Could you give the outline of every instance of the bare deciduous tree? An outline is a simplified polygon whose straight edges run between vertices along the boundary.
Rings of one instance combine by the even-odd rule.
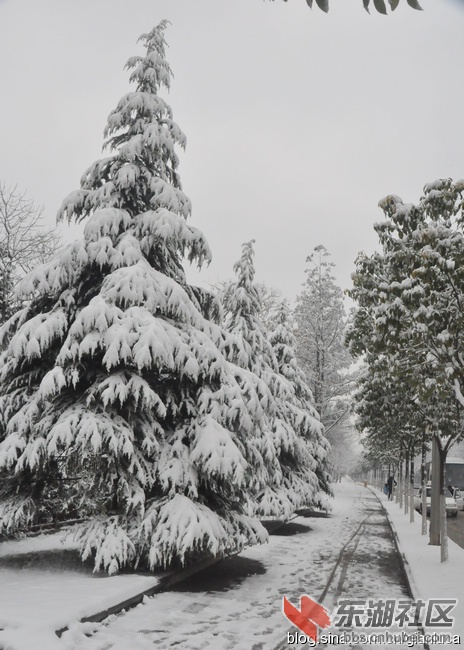
[[[56,232],[52,229],[47,229],[43,223],[43,207],[37,207],[32,199],[28,198],[25,192],[20,192],[16,186],[8,188],[4,182],[0,182],[0,322],[4,322],[18,308],[14,298],[14,287],[21,277],[36,266],[48,259],[58,246],[60,239]]]

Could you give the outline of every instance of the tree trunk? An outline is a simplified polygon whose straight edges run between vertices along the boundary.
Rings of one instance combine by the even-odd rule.
[[[446,474],[445,466],[446,464],[447,450],[443,448],[440,440],[439,452],[440,464],[439,468],[440,490],[440,524],[441,546],[441,551],[440,558],[442,563],[447,561],[449,557],[447,525],[446,499],[445,492],[445,484]]]
[[[422,521],[421,534],[426,536],[427,532],[426,500],[426,455],[427,451],[426,444],[426,440],[427,430],[424,430],[423,435],[422,441],[421,460],[421,490],[422,498],[421,496],[422,512]]]
[[[402,457],[400,456],[398,463],[398,477],[396,493],[396,503],[400,506],[398,507],[402,508],[402,501],[403,503],[402,494]]]
[[[441,523],[440,510],[442,490],[440,488],[440,484],[442,480],[440,454],[440,444],[438,436],[435,432],[432,437],[432,469],[431,492],[430,536],[430,545],[440,545],[440,537]]]
[[[409,447],[406,451],[405,460],[404,484],[404,514],[408,514],[409,510],[409,495],[410,489],[409,470]]]
[[[410,523],[414,522],[415,513],[414,504],[414,475],[415,471],[414,464],[414,448],[411,452],[410,471],[409,497],[410,503]]]

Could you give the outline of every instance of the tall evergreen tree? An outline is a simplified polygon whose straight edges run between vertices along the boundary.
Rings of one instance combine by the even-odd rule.
[[[237,278],[235,282],[227,283],[224,288],[223,300],[224,312],[224,328],[236,339],[236,346],[227,347],[224,351],[230,361],[243,371],[237,378],[243,377],[253,386],[259,404],[263,407],[261,420],[254,433],[254,438],[261,454],[267,461],[268,470],[264,485],[257,486],[257,491],[253,509],[260,518],[286,518],[295,510],[288,492],[282,484],[283,477],[278,457],[279,442],[275,438],[270,425],[270,419],[276,415],[277,408],[270,382],[277,379],[277,363],[270,344],[266,338],[264,327],[259,320],[260,306],[260,296],[254,281],[255,272],[253,258],[253,240],[242,245],[241,259],[235,263],[234,268]]]
[[[255,502],[255,513],[262,518],[287,517],[296,509],[305,505],[313,505],[318,487],[316,473],[316,462],[312,452],[317,437],[321,432],[321,426],[315,409],[309,402],[303,405],[298,401],[292,381],[288,345],[281,328],[277,328],[272,339],[266,331],[260,319],[260,293],[254,280],[253,245],[253,241],[243,244],[241,257],[234,267],[237,277],[236,283],[227,284],[224,298],[225,316],[225,328],[244,344],[238,348],[229,352],[231,360],[258,378],[255,385],[261,402],[267,405],[257,433],[261,452],[271,463],[266,486],[258,492]],[[280,363],[289,377],[280,372]],[[276,347],[274,351],[272,340]]]
[[[295,352],[296,342],[290,320],[290,312],[286,302],[282,301],[275,314],[274,327],[269,335],[269,340],[273,348],[278,365],[278,371],[289,383],[292,389],[289,399],[284,402],[285,417],[299,437],[293,449],[285,450],[280,459],[286,483],[291,491],[299,495],[300,507],[307,506],[327,507],[327,495],[332,496],[328,464],[330,445],[326,437],[318,414],[314,406],[314,399],[303,372],[298,363]]]
[[[237,355],[233,357],[241,366],[261,376],[263,367],[267,367],[273,371],[277,371],[277,363],[273,353],[272,348],[267,339],[264,327],[259,318],[261,307],[261,297],[257,286],[255,282],[254,253],[253,245],[255,240],[243,244],[241,258],[233,265],[237,278],[235,282],[228,283],[224,289],[223,302],[225,311],[224,324],[227,331],[237,335],[243,342],[245,356]]]
[[[181,262],[184,256],[200,265],[211,254],[202,233],[185,223],[192,206],[181,188],[175,145],[185,146],[185,137],[173,120],[171,109],[158,94],[160,87],[169,87],[171,71],[165,60],[165,21],[141,38],[147,54],[130,58],[127,64],[137,89],[123,97],[108,119],[105,135],[111,155],[94,163],[83,175],[80,189],[65,198],[59,216],[79,220],[88,217],[83,238],[64,249],[51,262],[32,272],[22,284],[23,293],[39,292],[37,297],[2,329],[2,335],[9,340],[0,371],[0,421],[1,426],[0,469],[4,478],[0,494],[0,530],[12,531],[41,516],[41,504],[57,492],[70,508],[91,517],[77,534],[83,559],[93,555],[96,567],[114,573],[127,564],[166,565],[176,560],[183,562],[196,553],[220,554],[267,539],[260,522],[248,516],[249,498],[265,480],[269,471],[253,434],[265,406],[257,400],[250,381],[221,354],[219,347],[239,348],[242,344],[203,317],[195,292],[187,283]]]
[[[328,432],[349,416],[349,396],[353,383],[353,378],[347,371],[352,362],[351,356],[344,344],[344,331],[346,320],[342,291],[335,281],[333,274],[334,265],[329,259],[329,254],[323,245],[318,245],[307,259],[306,278],[302,293],[298,296],[295,310],[297,349],[297,354],[314,397],[316,410],[320,413],[322,423]]]

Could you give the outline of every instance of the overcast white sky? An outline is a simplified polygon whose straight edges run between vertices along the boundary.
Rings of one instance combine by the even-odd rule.
[[[377,241],[371,224],[383,217],[377,205],[380,198],[392,192],[411,202],[419,199],[424,183],[442,177],[464,178],[464,3],[460,0],[421,0],[424,12],[413,11],[401,0],[399,8],[387,17],[363,11],[361,0],[332,0],[329,15],[298,0],[117,0],[0,0],[0,179],[26,190],[44,209],[51,225],[64,195],[77,188],[81,174],[100,154],[106,117],[123,94],[131,89],[123,67],[128,57],[143,51],[135,41],[164,17],[173,22],[166,34],[169,44],[168,57],[175,76],[168,99],[177,122],[189,139],[186,153],[180,152],[183,188],[193,202],[192,224],[204,231],[213,250],[213,264],[191,280],[204,284],[231,277],[233,263],[239,258],[241,243],[255,237],[257,277],[293,299],[303,283],[306,256],[321,242],[331,252],[340,286],[348,288],[358,250],[372,251]],[[66,239],[77,237],[77,230],[65,227]]]

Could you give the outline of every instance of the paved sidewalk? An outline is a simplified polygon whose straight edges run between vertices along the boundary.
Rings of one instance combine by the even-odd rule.
[[[453,610],[451,616],[454,620],[453,625],[445,629],[429,626],[426,632],[429,636],[449,634],[452,638],[447,641],[434,639],[429,640],[431,650],[447,650],[457,646],[461,647],[461,640],[464,640],[464,582],[462,578],[464,570],[464,550],[458,545],[449,539],[449,560],[441,563],[441,547],[429,544],[429,534],[422,535],[420,517],[414,512],[414,522],[410,522],[410,515],[405,515],[403,509],[397,503],[387,500],[379,491],[372,488],[374,494],[378,495],[387,512],[398,540],[399,549],[406,562],[406,567],[412,589],[416,598],[424,601],[442,599],[454,601]]]
[[[284,595],[298,606],[300,596],[306,594],[322,604],[330,611],[340,598],[355,599],[408,598],[407,584],[384,510],[373,492],[348,481],[336,485],[333,515],[329,518],[298,518],[273,535],[269,544],[252,549],[236,557],[227,559],[197,575],[174,590],[157,595],[135,609],[117,617],[107,625],[93,626],[97,633],[87,638],[78,627],[62,637],[66,647],[87,650],[135,650],[181,648],[193,650],[274,650],[289,647],[287,634],[297,631],[282,614],[282,599]],[[372,648],[379,650],[393,646],[348,644],[343,646],[349,650]],[[306,643],[292,647],[309,647]],[[402,650],[409,646],[395,645]],[[328,648],[341,646],[324,645]]]

